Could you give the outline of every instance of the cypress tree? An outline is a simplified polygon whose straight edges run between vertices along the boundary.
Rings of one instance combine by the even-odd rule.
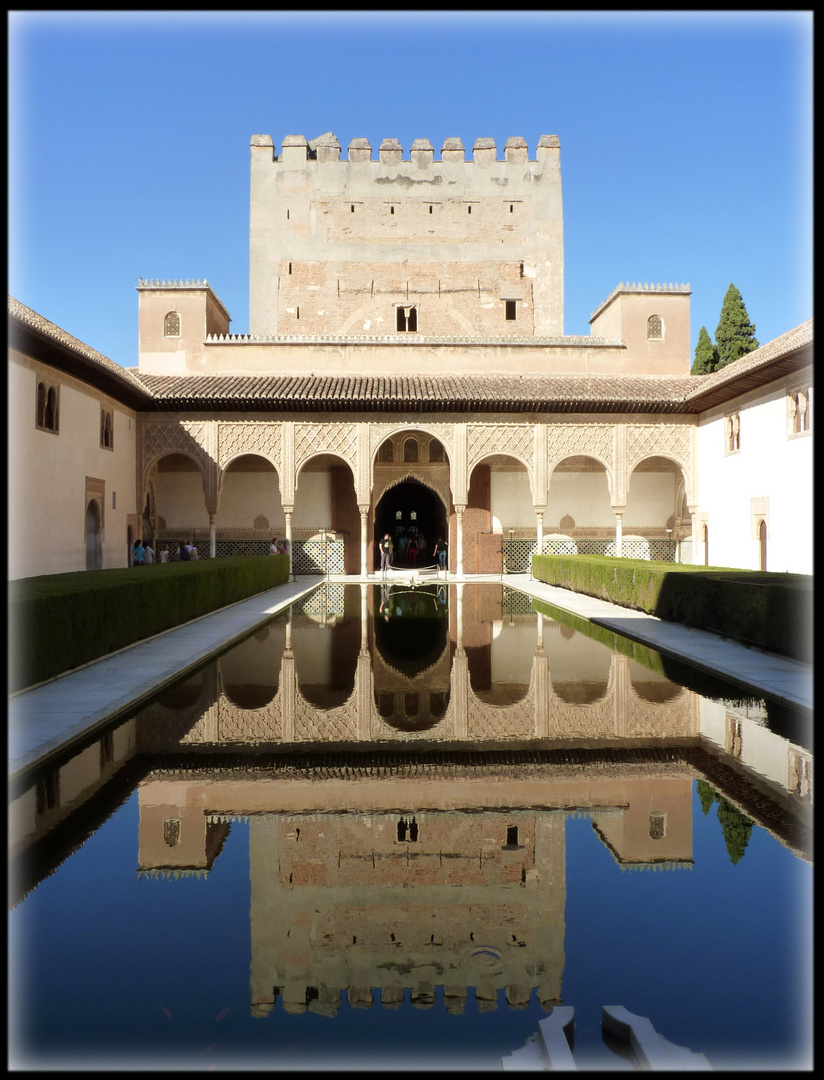
[[[751,323],[739,290],[731,283],[725,295],[719,323],[715,335],[718,358],[717,369],[723,367],[757,348],[759,344],[755,336],[755,326]]]
[[[718,353],[710,338],[705,326],[702,326],[700,330],[694,356],[694,360],[690,371],[691,375],[707,374],[715,370],[718,365]]]

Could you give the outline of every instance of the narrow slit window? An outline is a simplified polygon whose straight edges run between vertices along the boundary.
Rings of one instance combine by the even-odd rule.
[[[516,321],[516,300],[505,300],[505,317],[507,321]]]
[[[430,216],[433,212],[433,207],[431,204],[429,207],[429,210]]]
[[[355,206],[354,204],[350,204],[350,213],[354,213],[355,211]]]

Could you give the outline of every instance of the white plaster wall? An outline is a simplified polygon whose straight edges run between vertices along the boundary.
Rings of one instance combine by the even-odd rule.
[[[278,476],[273,470],[253,473],[227,472],[224,478],[216,522],[217,528],[254,528],[254,519],[260,515],[266,516],[272,527],[282,528],[285,520],[281,499]]]
[[[724,409],[703,415],[699,423],[697,445],[698,475],[698,515],[706,515],[709,534],[709,559],[711,565],[750,569],[759,569],[759,543],[752,525],[751,498],[769,498],[767,550],[767,571],[813,573],[812,518],[812,435],[788,437],[786,394],[788,384],[773,384],[756,398],[730,402]],[[737,409],[740,416],[740,450],[732,454],[725,454],[724,416]],[[704,562],[700,525],[694,558],[696,562]]]
[[[795,748],[787,740],[745,716],[741,716],[741,749],[740,762],[747,767],[778,786],[784,791],[788,790],[790,766],[790,751]],[[700,726],[702,735],[722,750],[726,751],[727,711],[723,703],[700,699]]]
[[[85,476],[105,481],[105,505],[103,509],[103,568],[127,566],[127,515],[136,511],[135,464],[136,415],[103,394],[62,373],[10,350],[8,370],[8,459],[9,492],[8,579],[86,569]],[[59,430],[57,435],[35,428],[37,378],[59,387]],[[100,405],[113,412],[114,450],[100,447]]]
[[[67,805],[77,798],[88,788],[97,782],[100,778],[100,743],[94,743],[76,756],[60,769],[60,795],[61,805]]]
[[[208,512],[206,508],[201,473],[197,472],[158,473],[156,492],[158,514],[164,519],[167,529],[182,529],[209,528]],[[221,514],[218,510],[218,520]]]
[[[676,476],[671,473],[640,473],[636,471],[630,477],[626,508],[623,518],[624,530],[636,527],[656,526],[663,527],[669,517],[674,516],[675,504]]]
[[[610,502],[606,473],[600,472],[569,473],[556,472],[551,475],[547,507],[543,522],[547,525],[558,524],[565,515],[570,515],[578,526],[615,526],[616,521]]]
[[[492,471],[490,475],[490,507],[493,518],[493,531],[499,532],[510,527],[528,526],[532,528],[536,528],[536,517],[533,506],[529,477],[526,472],[500,472]]]
[[[330,529],[332,524],[332,478],[329,472],[303,472],[299,476],[296,494],[295,509],[293,517],[293,528],[299,529],[316,528]]]

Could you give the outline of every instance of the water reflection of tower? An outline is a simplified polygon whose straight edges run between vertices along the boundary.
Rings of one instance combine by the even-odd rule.
[[[407,990],[414,1006],[431,1007],[440,987],[448,1011],[462,1012],[468,995],[473,992],[481,1009],[495,1008],[500,989],[511,1007],[525,1006],[534,990],[546,1008],[560,999],[563,962],[565,883],[564,813],[553,812],[462,813],[456,810],[407,813],[368,813],[341,815],[269,815],[250,821],[252,972],[252,1014],[265,1016],[279,996],[287,1012],[315,1011],[334,1015],[344,994],[355,1007],[398,1005]]]

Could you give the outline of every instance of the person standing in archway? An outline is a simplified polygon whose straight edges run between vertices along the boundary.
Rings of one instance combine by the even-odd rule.
[[[442,568],[446,573],[447,567],[448,544],[442,538],[438,538],[432,555],[437,559],[438,569],[438,573]]]
[[[381,573],[386,573],[391,566],[391,557],[393,545],[390,534],[387,531],[380,542],[381,564]]]
[[[409,539],[407,549],[408,566],[411,567],[417,568],[418,552],[418,545],[416,537],[413,534]]]

